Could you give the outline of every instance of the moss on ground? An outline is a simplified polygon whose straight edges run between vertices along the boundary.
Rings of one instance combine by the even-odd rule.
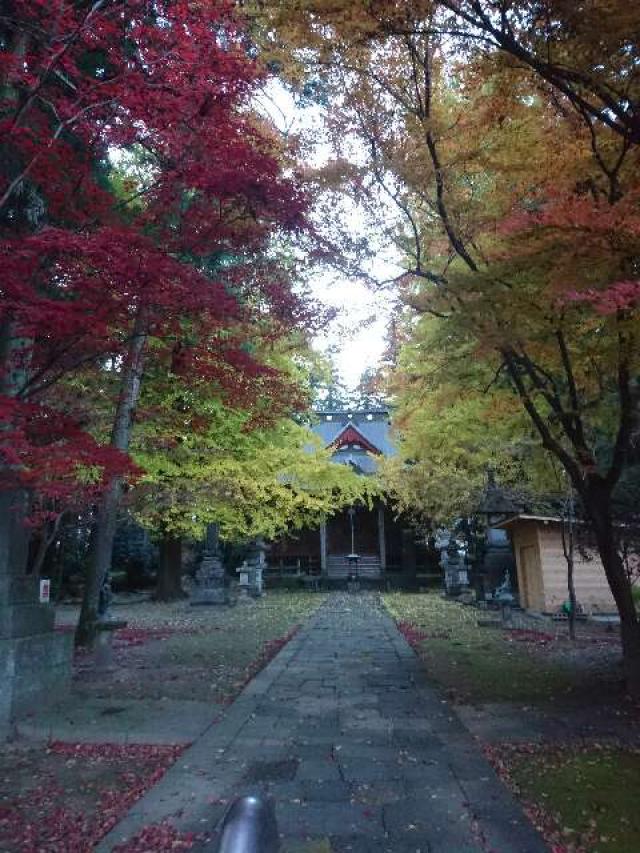
[[[637,853],[640,847],[640,753],[610,749],[595,749],[587,747],[579,751],[549,750],[527,756],[519,756],[511,769],[511,777],[520,790],[522,797],[554,818],[558,838],[565,843],[595,853]]]
[[[431,676],[447,690],[449,697],[458,702],[536,702],[564,696],[573,692],[580,684],[580,676],[573,668],[556,663],[544,655],[534,654],[527,645],[516,641],[500,628],[479,627],[477,621],[484,615],[476,609],[445,600],[438,594],[389,593],[383,597],[386,607],[398,623],[409,623],[425,635],[414,643]]]

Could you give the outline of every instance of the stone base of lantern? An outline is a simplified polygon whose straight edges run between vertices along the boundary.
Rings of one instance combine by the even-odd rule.
[[[255,602],[255,598],[251,595],[249,590],[245,587],[239,587],[239,593],[237,599],[237,604],[242,605],[253,605]]]
[[[212,587],[206,587],[192,591],[190,601],[190,606],[211,605],[223,605],[229,603],[229,598],[227,590],[223,587],[214,588]]]
[[[217,554],[205,551],[201,564],[196,574],[195,581],[190,594],[190,604],[193,606],[224,605],[229,603],[229,597],[225,582],[224,568]]]

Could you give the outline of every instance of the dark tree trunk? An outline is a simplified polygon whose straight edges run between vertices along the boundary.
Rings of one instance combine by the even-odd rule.
[[[156,590],[154,597],[156,601],[172,601],[181,599],[186,597],[181,581],[182,575],[182,538],[166,535],[160,541],[160,551]]]
[[[574,579],[574,565],[573,546],[567,562],[567,578],[568,584],[569,606],[568,622],[569,632],[569,636],[571,640],[576,640],[576,611],[577,603]]]
[[[29,534],[26,522],[31,501],[28,491],[23,488],[5,488],[1,494],[0,519],[0,604],[10,589],[9,574],[25,575],[28,558]],[[0,324],[0,394],[15,398],[26,384],[29,361],[26,339],[19,337],[14,323],[9,320],[3,320]],[[15,468],[0,461],[0,474],[7,476],[8,485],[18,472]],[[11,424],[3,421],[0,425],[0,442],[4,441],[2,433],[11,428]]]
[[[113,478],[105,491],[99,506],[92,541],[80,615],[75,635],[76,646],[92,647],[95,643],[100,590],[110,568],[119,507],[123,485],[121,478]],[[116,410],[110,445],[122,451],[128,451],[135,411],[139,397],[146,340],[146,310],[140,307],[137,313],[125,364],[123,369],[120,394]]]
[[[615,528],[610,510],[610,497],[599,488],[591,488],[583,496],[585,507],[592,524],[601,561],[620,617],[624,672],[628,692],[634,699],[640,699],[640,624],[633,599],[631,583],[618,550]]]
[[[62,519],[64,513],[59,513],[53,521],[46,522],[43,526],[38,537],[33,560],[30,565],[28,571],[37,577],[41,575],[44,564],[51,545],[57,537]]]
[[[567,564],[567,582],[569,606],[568,621],[569,636],[571,640],[576,640],[576,620],[577,600],[576,596],[574,575],[575,563],[574,557],[575,553],[575,510],[573,496],[571,496],[567,503],[567,508],[566,515],[562,520],[561,530],[562,536],[563,553]]]
[[[85,581],[80,615],[75,634],[75,645],[91,648],[95,643],[100,591],[110,566],[117,520],[117,513],[122,490],[122,483],[117,477],[108,486],[99,505],[94,529],[92,531],[87,570]]]

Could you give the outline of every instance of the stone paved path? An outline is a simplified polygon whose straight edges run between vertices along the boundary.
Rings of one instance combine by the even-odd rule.
[[[155,788],[148,792],[97,849],[104,853],[145,825],[169,816],[180,830],[212,831],[229,797],[264,790],[275,799],[284,853],[323,853],[347,851],[358,853],[543,853],[547,848],[480,753],[471,736],[426,677],[422,666],[374,595],[334,594],[233,704],[220,723],[207,730]]]

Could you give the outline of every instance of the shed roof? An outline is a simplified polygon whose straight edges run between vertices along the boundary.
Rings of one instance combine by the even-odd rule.
[[[537,515],[522,513],[517,513],[517,514],[494,524],[493,526],[499,528],[507,528],[519,521],[536,521],[545,523],[553,522],[560,523],[562,519],[556,516],[551,516]]]

